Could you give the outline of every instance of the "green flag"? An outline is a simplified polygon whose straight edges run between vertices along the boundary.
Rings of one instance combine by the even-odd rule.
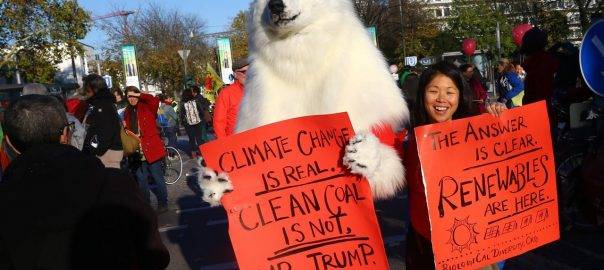
[[[214,103],[219,91],[222,87],[224,85],[220,77],[212,66],[207,62],[206,72],[206,76],[204,78],[204,95],[210,102]]]

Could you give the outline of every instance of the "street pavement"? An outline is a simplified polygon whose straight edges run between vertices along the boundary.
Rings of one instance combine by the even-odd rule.
[[[188,153],[188,143],[186,137],[179,137],[179,147],[182,151],[184,166],[183,178],[175,184],[168,185],[169,203],[169,211],[158,215],[159,229],[163,240],[170,252],[171,260],[168,269],[223,270],[238,269],[228,235],[226,215],[223,208],[219,207],[211,208],[201,200],[201,194],[195,173],[197,165],[195,160],[190,159]],[[545,246],[507,261],[505,269],[604,269],[604,232],[594,232],[584,233],[575,231],[563,232],[561,240]],[[408,225],[407,203],[406,194],[402,193],[391,200],[376,203],[376,210],[382,233],[391,269],[400,270],[406,269],[404,263],[406,232]],[[184,172],[190,175],[185,177]],[[157,206],[154,200],[153,207]]]

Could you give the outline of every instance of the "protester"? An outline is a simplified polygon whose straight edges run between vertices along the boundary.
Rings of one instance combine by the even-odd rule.
[[[84,96],[79,94],[78,91],[73,91],[75,92],[71,95],[67,95],[66,101],[67,111],[69,113],[76,117],[78,121],[83,122],[85,116],[89,106],[87,102],[83,100]]]
[[[485,113],[486,111],[485,103],[488,97],[487,92],[480,79],[478,72],[475,70],[473,65],[469,64],[465,64],[460,66],[460,70],[473,93],[473,97],[472,99],[475,104],[478,113]]]
[[[547,43],[547,33],[538,28],[533,28],[524,35],[521,50],[527,57],[523,64],[524,69],[527,74],[525,81],[525,94],[523,100],[523,104],[527,104],[539,101],[544,100],[551,106],[551,99],[553,95],[554,87],[554,76],[559,66],[559,62],[549,53],[545,51]]]
[[[214,115],[213,124],[215,133],[217,138],[221,138],[234,134],[239,106],[244,94],[244,88],[246,77],[246,73],[248,69],[248,63],[246,59],[240,59],[234,62],[235,82],[229,86],[225,87],[219,94],[217,98],[214,110]]]
[[[522,106],[523,102],[524,90],[524,84],[518,75],[514,66],[508,59],[503,58],[498,61],[497,69],[501,76],[497,82],[500,93],[499,101],[507,105],[508,108]]]
[[[160,105],[158,111],[158,123],[162,130],[164,138],[165,136],[168,140],[168,145],[176,148],[177,139],[178,117],[172,105],[172,98],[163,94],[157,96],[160,100]]]
[[[470,116],[473,110],[472,93],[464,84],[462,75],[454,66],[443,63],[438,63],[424,71],[420,78],[417,98],[418,102],[415,112],[414,127],[435,123],[441,123]],[[435,269],[431,240],[430,227],[424,187],[416,142],[414,136],[410,136],[410,142],[406,149],[404,162],[407,174],[409,197],[409,211],[411,219],[411,226],[407,240],[407,250],[406,263],[407,269]],[[504,104],[494,103],[486,106],[487,110],[494,115],[500,115],[506,108]]]
[[[83,152],[98,156],[106,167],[115,168],[120,168],[120,163],[123,157],[122,147],[120,133],[121,128],[119,118],[114,104],[116,99],[110,92],[104,79],[100,76],[95,74],[84,76],[83,80],[84,84],[83,89],[86,96],[89,107],[84,118],[83,124],[86,128],[86,136],[84,141]]]
[[[75,116],[68,112],[66,112],[66,116],[69,123],[71,123],[70,128],[70,144],[75,147],[79,150],[82,150],[86,133],[86,131],[82,124]],[[51,95],[45,85],[35,83],[31,83],[24,86],[22,93],[22,97],[23,96],[34,94],[41,95]],[[65,102],[61,96],[53,96],[59,100],[62,105],[63,103],[67,111],[67,106]]]
[[[515,61],[511,63],[514,65],[516,74],[517,74],[522,81],[524,81],[526,76],[526,72],[520,63],[520,62]]]
[[[129,104],[125,111],[124,116],[125,128],[140,137],[142,154],[133,156],[129,159],[141,159],[136,162],[130,162],[136,167],[135,172],[140,188],[147,202],[150,202],[150,193],[148,179],[150,174],[154,180],[156,185],[155,193],[157,197],[158,204],[157,211],[161,213],[167,211],[167,201],[168,197],[163,170],[163,159],[167,154],[156,123],[157,113],[160,103],[159,99],[149,94],[141,93],[139,89],[133,86],[127,86],[125,91]]]
[[[204,97],[202,93],[200,88],[196,85],[192,85],[191,87],[192,93],[195,99],[201,104],[203,112],[202,119],[203,117],[202,134],[202,139],[204,142],[208,140],[207,135],[207,130],[209,125],[211,125],[212,118],[210,113],[210,109],[211,103],[208,99]]]
[[[132,179],[120,170],[105,168],[97,158],[89,156],[68,145],[69,137],[68,123],[63,105],[50,96],[28,95],[20,98],[7,109],[5,124],[7,141],[18,155],[8,167],[0,184],[0,260],[0,269],[166,269],[170,255],[160,239],[155,216],[151,208],[145,204]]]
[[[185,128],[185,130],[189,138],[189,142],[191,149],[191,157],[196,159],[199,146],[205,142],[204,137],[204,128],[205,130],[204,121],[205,121],[204,116],[207,112],[207,104],[202,104],[202,101],[194,96],[194,92],[192,88],[189,88],[184,90],[181,96],[181,102],[179,110],[180,118],[182,124]]]
[[[125,109],[128,105],[128,101],[127,100],[124,96],[124,94],[120,89],[117,89],[113,90],[113,95],[115,96],[116,100],[116,106],[118,114],[119,115],[121,120],[123,120],[123,114]]]

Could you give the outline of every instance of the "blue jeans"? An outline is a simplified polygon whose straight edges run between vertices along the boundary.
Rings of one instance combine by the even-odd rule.
[[[136,175],[139,185],[139,187],[144,197],[149,204],[150,200],[150,190],[148,181],[149,173],[150,173],[156,183],[156,187],[153,191],[157,198],[159,206],[167,206],[167,190],[163,173],[162,166],[163,160],[160,160],[150,164],[146,161],[142,161],[141,165],[136,171]]]

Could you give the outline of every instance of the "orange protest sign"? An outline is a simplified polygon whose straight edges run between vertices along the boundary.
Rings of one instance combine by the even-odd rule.
[[[374,210],[370,187],[365,179],[348,173],[342,165],[342,151],[354,133],[347,113],[329,115],[302,117],[265,126],[202,145],[200,149],[209,167],[228,173],[235,191],[224,196],[222,202],[228,216],[230,237],[240,269],[266,269],[279,270],[302,269],[388,269],[387,259]]]
[[[425,188],[431,228],[431,235],[436,269],[476,269],[526,252],[542,245],[559,239],[559,232],[555,166],[545,101],[507,111],[498,118],[489,114],[443,123],[419,127],[415,131]]]

